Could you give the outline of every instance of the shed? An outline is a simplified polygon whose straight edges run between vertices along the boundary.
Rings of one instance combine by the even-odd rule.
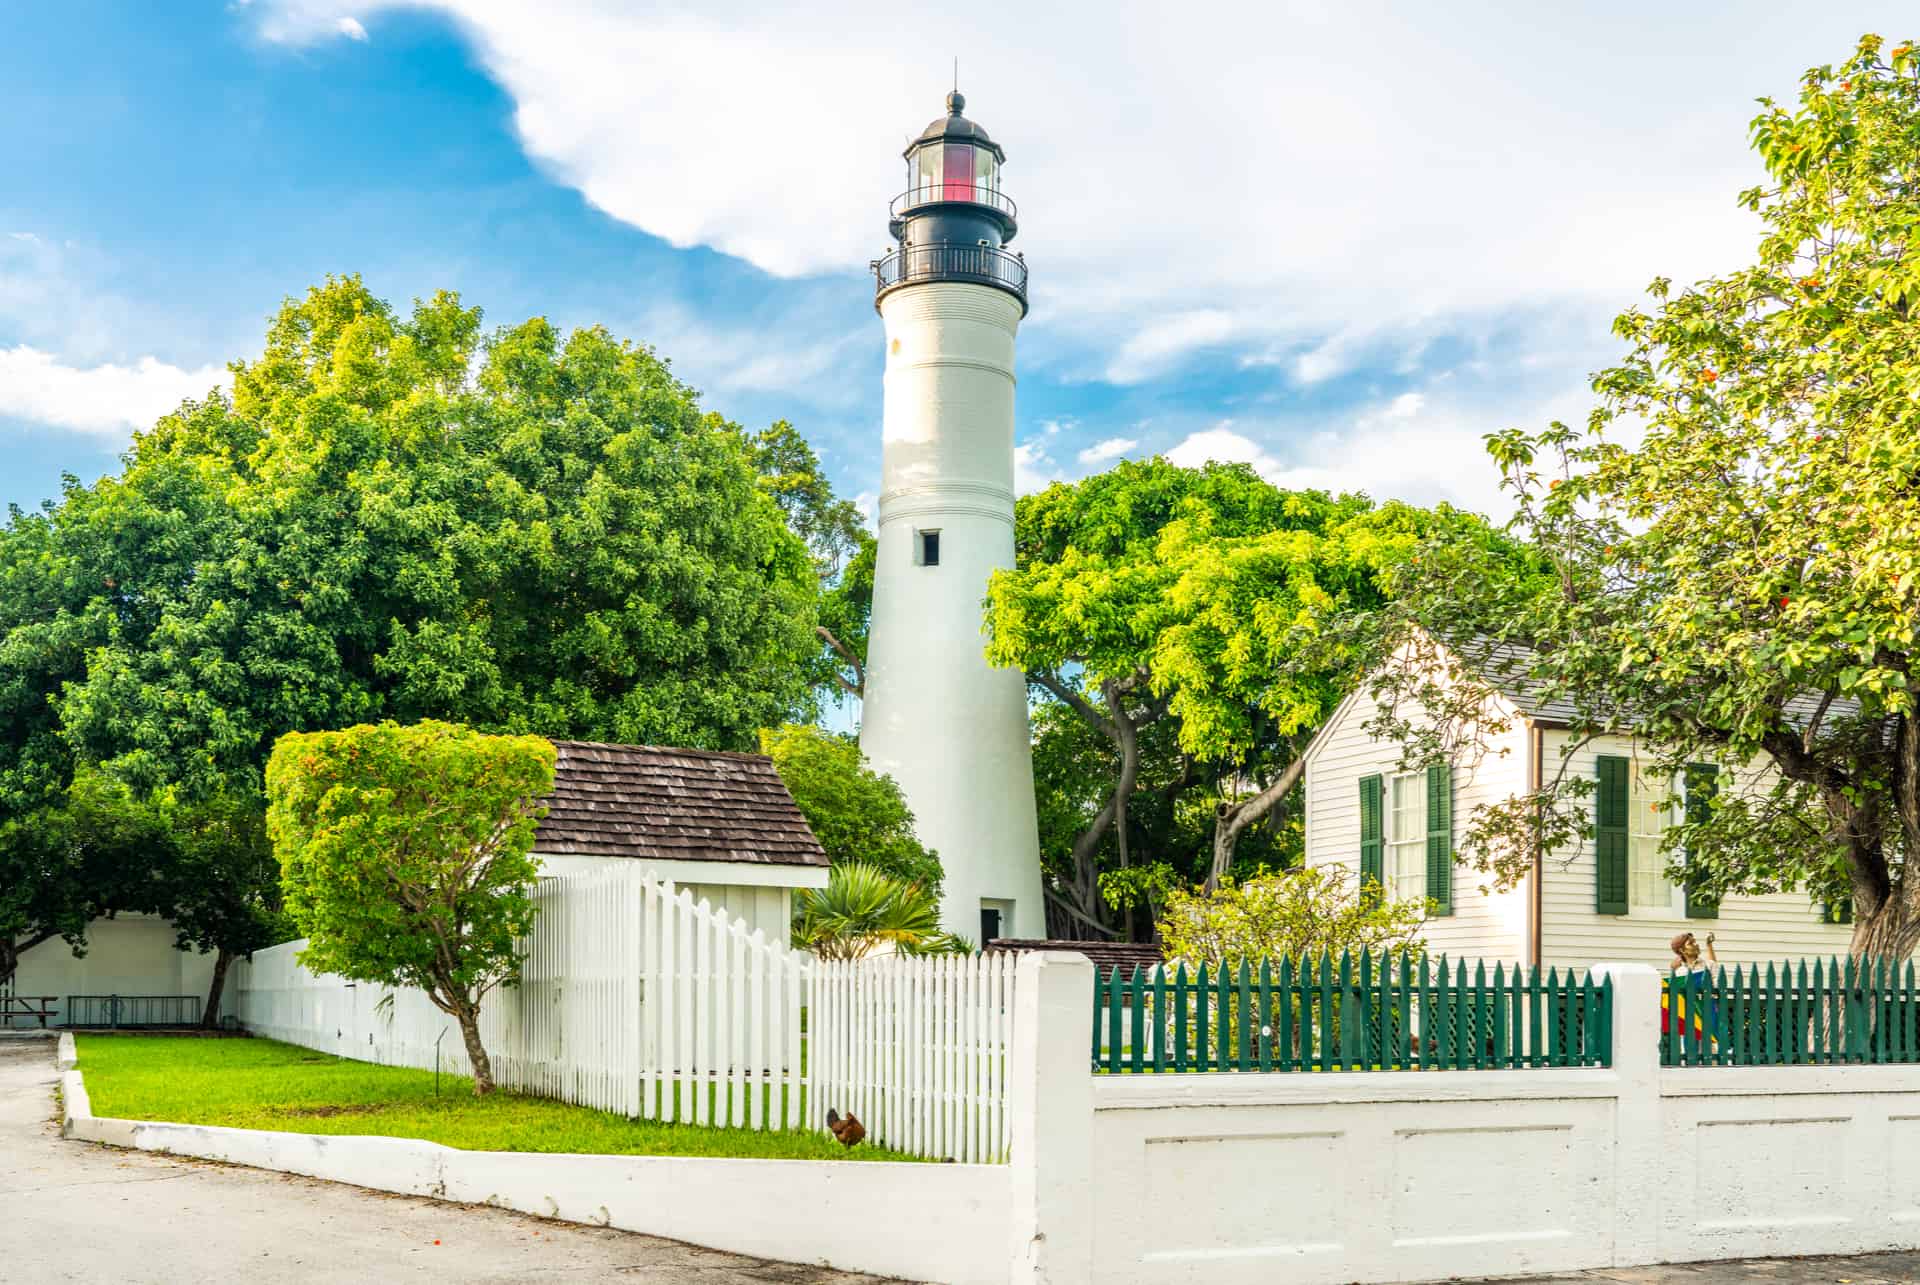
[[[572,874],[600,869],[609,861],[634,861],[782,942],[790,929],[792,889],[825,887],[829,860],[767,755],[571,741],[556,741],[555,784],[532,849],[547,874]]]

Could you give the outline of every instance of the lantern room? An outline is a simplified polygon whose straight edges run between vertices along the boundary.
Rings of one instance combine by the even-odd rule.
[[[938,225],[926,229],[931,235],[912,238],[921,242],[956,239],[967,228],[945,225],[956,218],[970,225],[977,219],[992,224],[991,244],[999,245],[1011,240],[1015,232],[1015,207],[1000,189],[1004,151],[980,125],[964,116],[965,98],[957,90],[947,96],[948,114],[931,122],[903,153],[907,164],[906,191],[893,203],[891,228],[896,238],[903,238],[904,224],[919,215],[936,213],[931,207],[974,206],[977,210],[951,209]]]
[[[1016,208],[1000,186],[1005,153],[980,125],[964,116],[965,99],[957,90],[946,97],[947,114],[928,125],[906,148],[907,188],[889,207],[889,232],[897,245],[871,265],[876,275],[876,305],[894,290],[924,282],[962,282],[989,286],[1013,294],[1026,309],[1027,270],[1023,255],[1003,248],[1016,235]]]

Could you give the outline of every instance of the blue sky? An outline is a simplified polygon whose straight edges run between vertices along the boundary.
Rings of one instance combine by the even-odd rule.
[[[714,408],[750,426],[788,417],[817,445],[843,492],[869,497],[877,485],[881,336],[863,263],[881,248],[903,140],[937,113],[956,54],[973,114],[1005,145],[1035,292],[1021,340],[1017,430],[1023,486],[1083,474],[1123,455],[1246,459],[1280,482],[1498,507],[1479,434],[1582,413],[1586,375],[1615,351],[1606,323],[1656,273],[1688,279],[1741,261],[1753,238],[1732,197],[1756,176],[1743,139],[1755,96],[1790,95],[1801,68],[1842,56],[1862,29],[1906,36],[1890,3],[1813,16],[1791,4],[1526,6],[1266,3],[1188,11],[1142,2],[1038,9],[990,0],[967,14],[875,3],[774,11],[716,1],[693,12],[642,4],[253,0],[237,3],[11,5],[0,14],[0,501],[31,505],[57,492],[59,475],[111,472],[132,430],[256,350],[277,301],[332,272],[357,272],[394,303],[451,287],[501,325],[539,314],[653,343]]]

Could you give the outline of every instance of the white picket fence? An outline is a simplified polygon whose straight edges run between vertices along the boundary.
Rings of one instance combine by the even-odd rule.
[[[615,866],[607,871],[542,880],[533,894],[539,909],[518,988],[496,990],[482,1003],[481,1034],[499,1085],[638,1118],[775,1129],[804,1127],[802,1015],[811,960],[636,867]],[[296,961],[304,940],[262,951],[239,970],[237,1014],[257,1034],[380,1064],[470,1072],[457,1023],[414,989],[395,990],[312,973]]]
[[[533,894],[539,909],[518,987],[493,991],[482,1004],[481,1034],[499,1085],[638,1118],[759,1129],[824,1128],[828,1109],[857,1115],[873,1143],[934,1158],[991,1163],[1005,1161],[1009,1135],[1006,1059],[1011,1035],[1015,959],[1009,955],[920,958],[889,956],[852,963],[824,963],[774,940],[636,867],[615,864],[605,871],[541,880]],[[470,1069],[458,1025],[417,990],[387,988],[309,972],[296,960],[304,940],[264,950],[236,969],[237,1012],[244,1026],[261,1035],[367,1062],[468,1074]]]
[[[1012,1128],[1007,1109],[1008,1056],[1012,1041],[1015,955],[997,954],[919,958],[896,956],[853,962],[819,962],[814,965],[810,1023],[810,1080],[815,1119],[823,1123],[827,1108],[856,1114],[873,1142],[916,1154],[968,1163],[1005,1163]]]

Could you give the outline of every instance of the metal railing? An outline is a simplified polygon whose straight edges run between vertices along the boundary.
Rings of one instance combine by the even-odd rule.
[[[1027,301],[1028,268],[1022,257],[995,246],[948,243],[903,246],[871,264],[876,278],[876,303],[894,288],[925,281],[957,281],[986,285],[1007,291],[1019,299],[1024,314]]]
[[[91,995],[71,995],[66,997],[64,1025],[72,1027],[101,1027],[113,1029],[197,1026],[202,1016],[205,1002],[203,997],[191,995],[152,996]]]
[[[1017,208],[1012,199],[996,189],[984,187],[970,181],[956,181],[950,182],[930,182],[911,189],[895,197],[889,207],[890,218],[900,218],[912,210],[940,204],[960,203],[984,206],[1004,215],[1011,221],[1017,221]]]
[[[1188,971],[1184,964],[1110,975],[1096,982],[1093,998],[1092,1067],[1101,1073],[1470,1070],[1608,1066],[1611,1062],[1613,982],[1579,977],[1572,971],[1458,961],[1363,953],[1262,961]]]

